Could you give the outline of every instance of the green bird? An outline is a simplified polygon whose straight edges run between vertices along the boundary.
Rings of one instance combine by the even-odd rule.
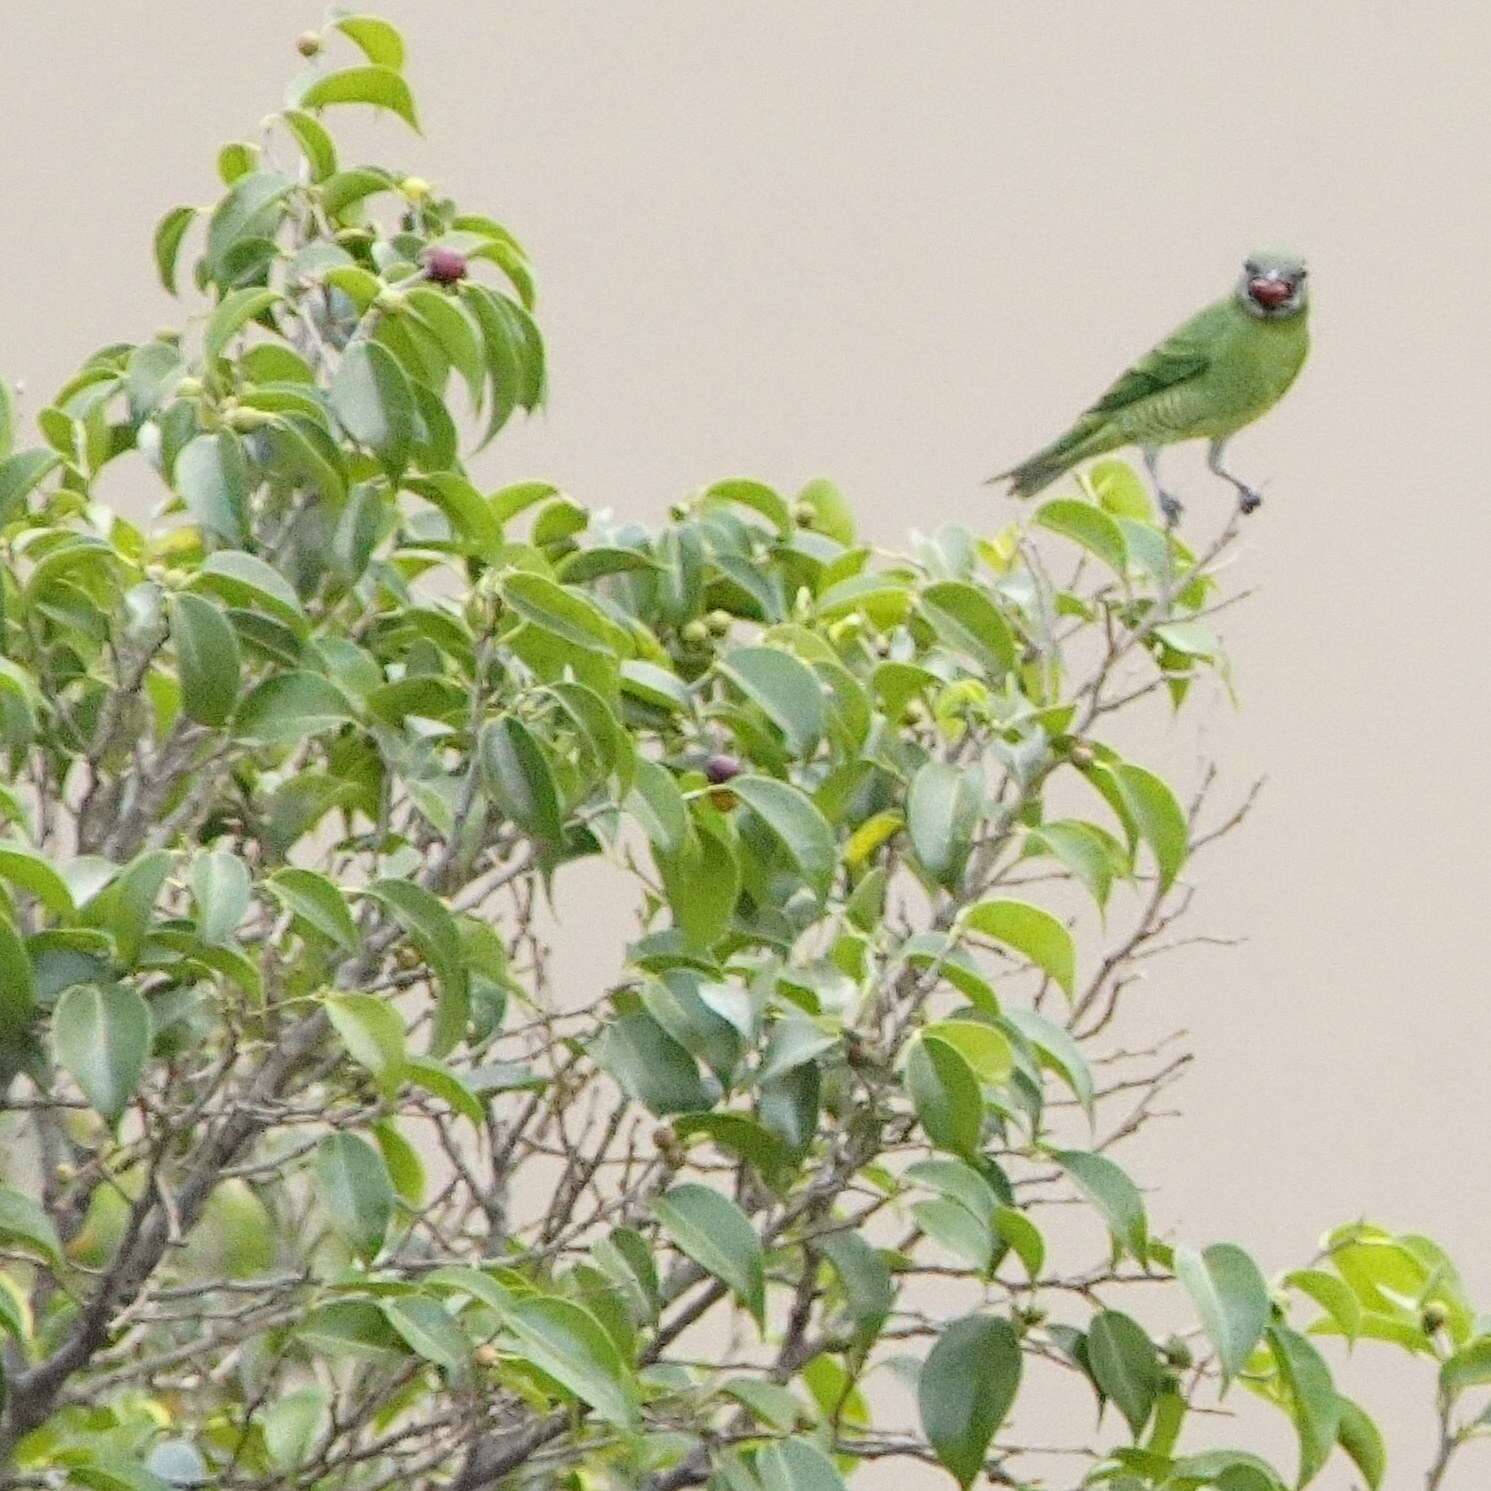
[[[1192,439],[1209,439],[1208,468],[1236,489],[1241,510],[1252,513],[1263,501],[1258,491],[1223,466],[1228,439],[1272,408],[1292,385],[1305,360],[1309,346],[1307,269],[1298,257],[1269,251],[1248,257],[1234,293],[1199,312],[1122,375],[1063,435],[991,482],[1009,481],[1016,497],[1032,497],[1079,463],[1124,446],[1138,445],[1168,523],[1178,522],[1182,505],[1162,486],[1157,467],[1160,448]]]

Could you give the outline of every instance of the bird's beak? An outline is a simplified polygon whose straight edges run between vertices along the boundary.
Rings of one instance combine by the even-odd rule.
[[[1252,278],[1248,285],[1249,294],[1256,303],[1268,309],[1276,309],[1290,299],[1293,292],[1292,287],[1287,280],[1271,275]]]

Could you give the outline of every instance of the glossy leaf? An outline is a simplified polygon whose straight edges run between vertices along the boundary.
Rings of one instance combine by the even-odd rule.
[[[764,1261],[760,1242],[750,1222],[737,1205],[721,1193],[699,1183],[683,1182],[653,1202],[653,1209],[665,1233],[685,1255],[727,1286],[760,1324],[764,1322],[765,1298]]]
[[[394,1189],[381,1153],[358,1136],[350,1133],[334,1133],[326,1136],[317,1147],[315,1163],[317,1194],[337,1233],[363,1259],[370,1262],[381,1249],[394,1213]]]
[[[67,990],[58,1002],[52,1024],[53,1044],[58,1062],[69,1072],[94,1108],[111,1122],[119,1117],[140,1083],[150,1050],[153,1028],[149,1006],[137,990],[123,984],[79,984]]]
[[[1175,1250],[1175,1271],[1195,1305],[1205,1331],[1217,1351],[1224,1384],[1242,1370],[1271,1316],[1271,1303],[1266,1282],[1249,1255],[1233,1244],[1210,1245],[1202,1253],[1182,1246]]]
[[[1033,963],[1050,977],[1070,996],[1073,992],[1075,976],[1075,946],[1068,928],[1049,912],[1028,902],[1002,899],[978,902],[964,913],[963,924],[968,930],[1003,944]]]
[[[393,112],[417,131],[419,127],[413,96],[407,84],[397,71],[386,65],[372,63],[320,75],[295,100],[302,109],[317,109],[336,104],[366,104]]]
[[[944,1328],[921,1370],[918,1394],[922,1427],[939,1459],[966,1489],[982,1470],[992,1439],[1013,1405],[1021,1379],[1022,1356],[1017,1336],[1008,1322],[992,1315],[975,1314],[954,1321]]]

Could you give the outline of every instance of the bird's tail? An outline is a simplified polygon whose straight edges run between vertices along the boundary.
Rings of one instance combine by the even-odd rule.
[[[1082,429],[1080,424],[1014,467],[988,479],[988,485],[1008,481],[1012,495],[1023,500],[1034,497],[1080,462],[1111,447],[1101,439],[1102,430]]]

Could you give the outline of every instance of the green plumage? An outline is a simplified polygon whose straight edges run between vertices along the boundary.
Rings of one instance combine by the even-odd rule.
[[[996,480],[1010,480],[1015,496],[1031,497],[1079,463],[1127,445],[1149,450],[1183,441],[1206,438],[1216,446],[1272,408],[1295,381],[1309,349],[1303,266],[1284,256],[1258,256],[1249,262],[1237,292],[1199,312],[1122,375],[1064,434]],[[1249,285],[1289,284],[1291,299],[1278,307],[1267,307],[1250,298]]]

